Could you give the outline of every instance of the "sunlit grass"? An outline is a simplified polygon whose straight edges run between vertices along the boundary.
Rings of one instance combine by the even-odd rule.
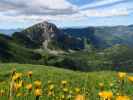
[[[60,69],[52,67],[39,65],[19,64],[0,64],[0,95],[2,99],[3,100],[132,100],[133,90],[133,79],[132,74],[130,74],[122,72],[120,73],[108,71],[92,72],[84,73],[86,72],[77,72],[68,70]],[[125,98],[126,99],[121,99],[121,98]]]

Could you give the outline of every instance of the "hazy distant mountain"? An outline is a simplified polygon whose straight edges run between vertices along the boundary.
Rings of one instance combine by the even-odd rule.
[[[7,35],[11,35],[15,32],[19,32],[23,29],[0,29],[0,33],[6,34]]]
[[[92,41],[93,45],[95,45],[97,47],[108,47],[112,46],[116,44],[121,44],[131,46],[133,46],[133,25],[129,25],[131,26],[122,26],[106,27],[94,27],[78,28],[73,28],[63,29],[61,30],[69,35],[76,37],[86,38],[90,40],[91,43]]]
[[[96,33],[95,35],[96,28],[94,27],[88,27],[84,28],[72,28],[62,29],[63,32],[74,37],[81,38],[83,38],[84,40],[84,38],[88,40],[88,42],[94,46],[95,47],[101,48],[106,47],[108,46],[106,42],[105,44],[105,40],[104,42],[101,38],[97,37]]]

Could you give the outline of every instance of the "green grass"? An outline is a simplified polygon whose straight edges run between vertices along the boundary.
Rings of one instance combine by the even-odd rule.
[[[25,48],[25,47],[18,44],[10,37],[5,35],[0,35],[0,61],[3,62],[12,62],[27,63],[34,63],[39,62],[37,61],[41,59],[41,55],[35,52],[31,49]]]
[[[12,69],[15,68],[16,68],[17,72],[20,72],[25,73],[29,71],[33,71],[33,81],[39,79],[42,81],[43,85],[44,94],[46,94],[47,85],[47,81],[50,80],[52,80],[56,87],[56,95],[59,95],[61,90],[60,88],[60,84],[61,80],[66,80],[69,82],[69,86],[68,87],[73,90],[76,87],[78,87],[82,89],[82,93],[84,94],[84,88],[86,89],[87,95],[88,100],[99,100],[97,95],[99,91],[98,84],[102,82],[103,83],[105,83],[105,90],[111,90],[111,88],[109,86],[110,83],[118,84],[116,82],[117,78],[116,77],[116,72],[107,71],[93,72],[87,72],[89,73],[74,71],[61,69],[53,67],[40,65],[21,64],[15,64],[9,63],[11,64],[0,64],[0,89],[4,89],[8,91],[9,87],[10,80],[9,79],[11,72]],[[124,91],[126,95],[133,95],[133,88],[131,84],[129,84],[126,80],[126,83],[124,87],[125,88]],[[15,97],[17,98],[13,100],[34,100],[35,97],[32,95],[33,96],[23,97]],[[41,100],[52,100],[45,95],[41,97]],[[1,100],[8,100],[7,96],[6,97],[2,97],[3,99]],[[114,92],[115,91],[117,87],[115,85],[113,88]],[[28,82],[29,82],[29,80],[25,80]]]

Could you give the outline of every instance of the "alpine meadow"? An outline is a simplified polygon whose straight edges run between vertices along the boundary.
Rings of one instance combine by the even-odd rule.
[[[133,0],[46,0],[0,0],[0,100],[133,100],[133,18]]]

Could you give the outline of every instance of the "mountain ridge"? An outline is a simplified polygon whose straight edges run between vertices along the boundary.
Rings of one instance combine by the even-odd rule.
[[[85,71],[108,70],[123,70],[128,71],[132,70],[133,62],[133,49],[132,44],[128,45],[125,44],[128,44],[127,39],[131,44],[132,42],[132,30],[133,26],[128,26],[126,27],[122,26],[110,28],[106,27],[102,27],[98,28],[92,27],[80,29],[72,29],[62,30],[57,27],[54,24],[46,22],[41,22],[43,23],[36,24],[30,27],[25,29],[20,32],[16,32],[11,36],[4,35],[0,35],[0,62],[12,62],[25,63],[49,65],[64,68],[75,70]],[[63,53],[61,53],[53,54],[49,52],[49,49],[55,51],[63,51]],[[129,35],[127,36],[125,38],[125,35]]]
[[[124,45],[133,46],[133,39],[132,41],[133,35],[133,25],[126,26],[120,25],[119,26],[107,27],[109,26],[94,27],[78,28],[74,28],[62,29],[64,32],[75,37],[89,38],[91,41],[92,42],[94,43],[92,44],[96,46],[94,47],[102,47],[107,48],[105,47],[110,47],[116,44],[120,44]],[[91,37],[87,37],[85,36],[90,36],[90,35],[92,36],[93,34],[93,38]]]
[[[28,28],[27,28],[20,32],[16,33],[13,34],[13,36],[19,35],[19,34],[23,35],[22,34],[26,37],[30,39],[32,41],[36,42],[41,47],[45,49],[49,48],[50,44],[51,46],[50,48],[55,46],[54,50],[55,48],[68,49],[80,49],[84,48],[84,46],[82,40],[78,39],[79,38],[71,37],[71,36],[66,34],[60,30],[57,26],[51,23],[44,21],[44,22],[36,24]],[[19,36],[18,37],[19,39]]]
[[[48,21],[44,21],[39,23],[38,23],[27,28],[18,32],[13,33],[12,36],[16,38],[15,39],[22,43],[23,42],[24,45],[28,44],[29,45],[25,47],[41,47],[45,49],[67,49],[84,49],[85,47],[84,43],[83,43],[85,38],[88,42],[88,44],[90,44],[94,46],[96,48],[105,48],[110,47],[114,45],[119,44],[131,46],[133,46],[133,39],[132,41],[133,35],[133,25],[127,25],[107,26],[99,26],[93,27],[91,26],[79,28],[58,28],[55,24],[47,22]],[[22,41],[23,40],[20,38],[27,38]],[[34,45],[30,46],[32,43],[32,41]],[[21,34],[21,35],[19,34],[20,32]],[[26,43],[24,42],[27,41]]]

